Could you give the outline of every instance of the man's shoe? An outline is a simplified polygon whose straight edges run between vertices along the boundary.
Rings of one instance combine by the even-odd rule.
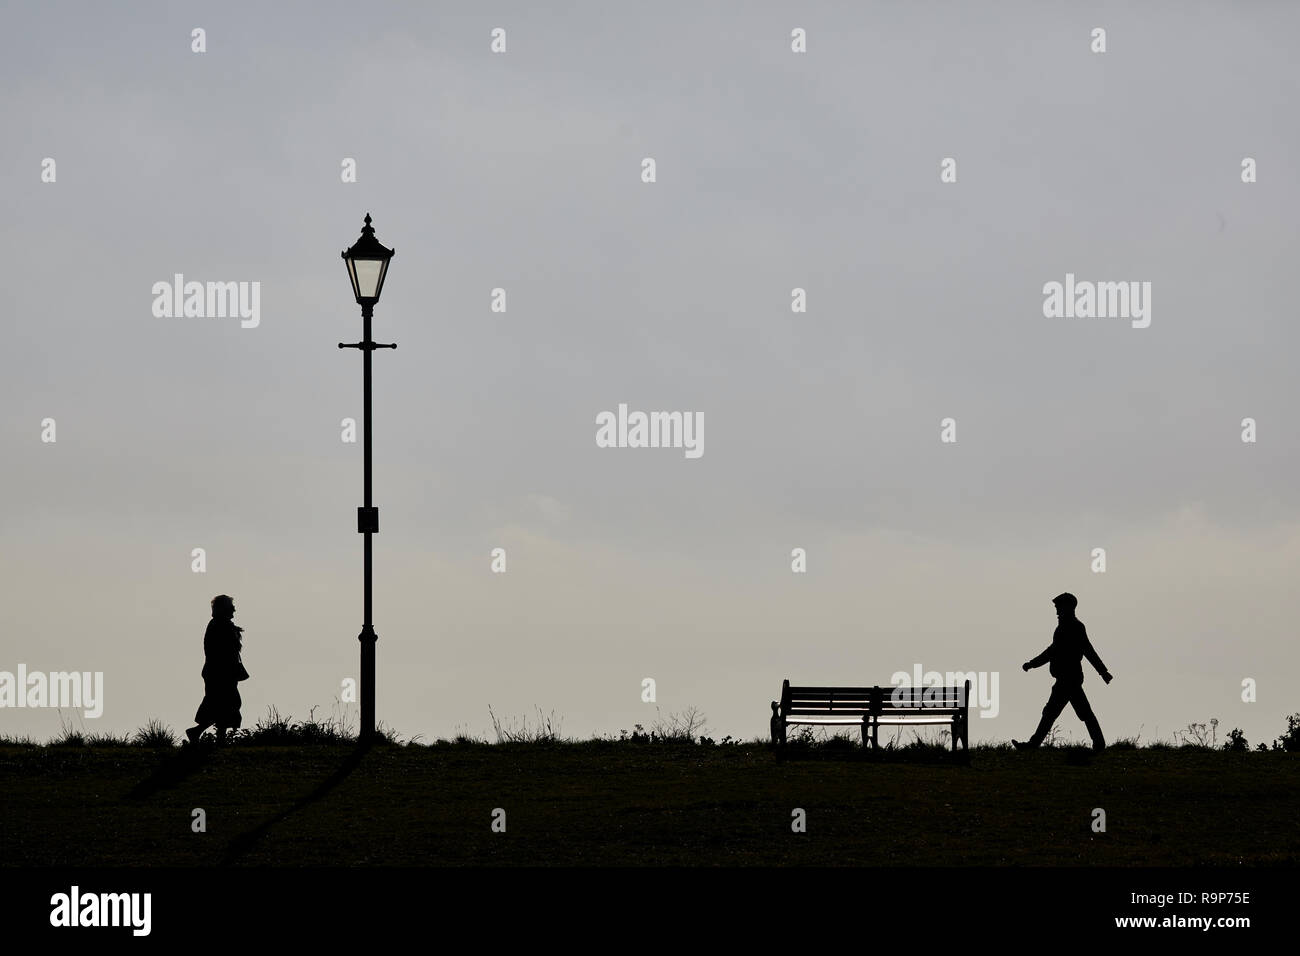
[[[201,736],[201,731],[196,727],[194,728],[188,728],[185,732],[186,736],[191,744],[197,744],[200,736]]]
[[[1018,741],[1013,738],[1012,743],[1015,748],[1020,751],[1036,749],[1036,745],[1028,741]]]

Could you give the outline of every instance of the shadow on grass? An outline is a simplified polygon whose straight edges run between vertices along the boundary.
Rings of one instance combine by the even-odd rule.
[[[357,743],[352,752],[338,769],[308,794],[294,802],[291,806],[268,819],[254,828],[233,838],[230,842],[223,857],[219,862],[218,866],[228,866],[238,862],[239,858],[249,852],[271,829],[297,812],[320,800],[346,779],[358,766],[373,745],[365,741]]]
[[[165,755],[154,773],[131,789],[127,795],[128,800],[143,800],[164,789],[172,788],[202,768],[206,763],[214,747],[199,745],[182,747],[178,752]]]
[[[907,763],[969,765],[971,756],[964,748],[955,752],[946,747],[924,747],[910,746],[898,748],[882,746],[878,748],[851,746],[811,746],[788,745],[774,750],[776,762],[797,761],[844,761],[868,763]]]

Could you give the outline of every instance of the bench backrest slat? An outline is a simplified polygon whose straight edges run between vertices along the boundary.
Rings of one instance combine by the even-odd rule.
[[[788,680],[783,683],[781,714],[793,716],[811,716],[822,714],[841,716],[853,714],[878,712],[896,715],[909,713],[932,714],[963,710],[966,687],[911,686],[859,687],[837,686],[791,686]]]

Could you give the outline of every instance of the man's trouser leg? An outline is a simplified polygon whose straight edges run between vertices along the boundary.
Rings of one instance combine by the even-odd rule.
[[[1072,687],[1063,684],[1058,680],[1053,686],[1050,696],[1042,711],[1042,717],[1037,729],[1028,741],[1030,745],[1035,747],[1040,746],[1050,731],[1053,725],[1071,698]]]
[[[1104,749],[1105,743],[1098,719],[1092,709],[1081,684],[1073,692],[1070,697],[1070,702],[1076,714],[1084,723],[1090,735],[1095,749],[1100,750]]]

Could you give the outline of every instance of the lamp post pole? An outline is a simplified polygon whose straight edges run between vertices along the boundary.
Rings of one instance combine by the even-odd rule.
[[[344,253],[357,302],[362,306],[363,340],[357,343],[338,343],[338,348],[358,348],[363,356],[363,506],[358,509],[358,531],[364,535],[363,608],[363,623],[360,635],[360,699],[361,715],[359,738],[362,743],[372,743],[376,735],[375,704],[375,669],[377,635],[373,625],[373,596],[372,537],[379,530],[378,513],[372,498],[372,351],[378,348],[396,348],[396,344],[376,344],[372,338],[373,308],[381,293],[389,260],[395,251],[379,244],[370,225],[371,217],[367,213],[361,239]]]

